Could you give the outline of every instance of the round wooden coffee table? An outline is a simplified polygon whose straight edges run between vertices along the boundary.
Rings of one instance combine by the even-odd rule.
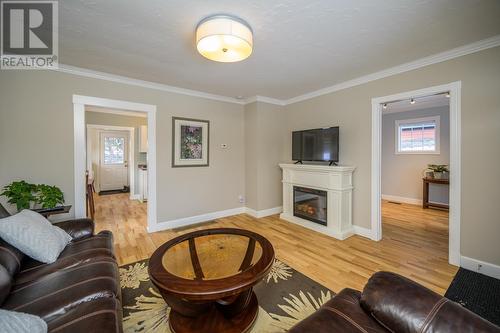
[[[169,319],[171,330],[176,333],[193,332],[214,333],[245,332],[252,327],[258,312],[258,302],[252,287],[259,282],[268,274],[274,260],[274,250],[270,242],[261,235],[243,229],[222,228],[196,231],[177,237],[160,246],[153,254],[149,263],[149,274],[152,281],[171,308]]]

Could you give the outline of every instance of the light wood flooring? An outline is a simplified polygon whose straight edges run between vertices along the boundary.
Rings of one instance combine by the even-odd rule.
[[[408,277],[441,294],[445,292],[457,271],[457,267],[448,264],[448,212],[430,209],[423,209],[419,206],[404,204],[399,205],[387,202],[382,202],[383,239],[377,243],[361,236],[353,236],[343,242],[279,219],[278,215],[257,219],[245,214],[223,218],[193,227],[148,234],[146,230],[146,204],[128,200],[128,194],[116,194],[114,195],[96,196],[96,231],[111,230],[114,234],[115,252],[120,265],[148,258],[156,248],[168,240],[181,234],[198,229],[212,227],[233,227],[247,229],[261,234],[270,240],[275,249],[276,257],[295,269],[336,292],[346,287],[361,290],[372,273],[381,270],[393,271]]]

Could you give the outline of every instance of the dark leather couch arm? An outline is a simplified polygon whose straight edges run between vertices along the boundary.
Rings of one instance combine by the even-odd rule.
[[[86,218],[76,219],[59,222],[53,224],[62,229],[70,235],[73,239],[75,241],[87,238],[94,235],[94,223],[91,219]]]
[[[500,329],[482,318],[456,303],[441,296],[413,281],[394,273],[386,272],[378,272],[373,275],[366,284],[361,296],[360,303],[362,308],[371,315],[381,324],[393,332],[404,333],[433,332],[490,332],[500,333]]]

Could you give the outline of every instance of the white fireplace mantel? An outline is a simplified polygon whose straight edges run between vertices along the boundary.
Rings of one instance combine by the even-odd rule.
[[[303,164],[279,164],[283,171],[283,213],[279,216],[283,219],[342,240],[347,238],[354,234],[352,223],[352,177],[355,167],[349,166],[301,165]],[[327,224],[326,226],[295,216],[294,217],[293,187],[296,186],[310,188],[325,191],[327,192]]]

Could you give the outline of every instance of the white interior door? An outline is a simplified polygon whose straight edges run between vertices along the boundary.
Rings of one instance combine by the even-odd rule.
[[[107,131],[100,134],[100,191],[115,190],[120,190],[129,185],[128,176],[128,157],[129,137],[128,132],[114,131]]]

